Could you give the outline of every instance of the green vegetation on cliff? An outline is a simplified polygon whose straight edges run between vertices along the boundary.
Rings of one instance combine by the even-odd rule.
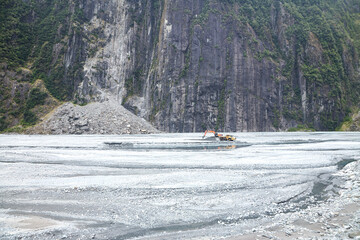
[[[156,70],[162,51],[153,50],[163,42],[162,36],[164,25],[164,5],[169,5],[169,11],[183,11],[184,28],[182,40],[189,41],[187,49],[179,49],[175,43],[170,43],[172,51],[183,64],[176,76],[176,69],[170,74],[177,87],[181,80],[192,77],[195,54],[191,45],[196,32],[196,26],[213,28],[210,21],[212,15],[221,20],[221,27],[228,27],[226,40],[221,47],[219,43],[212,45],[212,54],[221,53],[222,49],[226,50],[225,75],[218,76],[228,82],[215,90],[214,106],[217,110],[216,122],[212,126],[223,130],[229,118],[227,108],[229,94],[233,93],[231,88],[236,80],[232,72],[232,48],[234,39],[246,39],[246,44],[241,45],[244,58],[253,57],[259,63],[263,62],[272,63],[271,76],[264,76],[275,83],[276,90],[272,89],[280,99],[275,103],[250,91],[246,92],[266,107],[274,129],[285,129],[293,126],[308,126],[317,130],[335,130],[351,113],[351,108],[357,105],[360,99],[359,59],[360,45],[360,2],[356,0],[256,0],[204,0],[199,2],[199,13],[187,6],[192,4],[185,1],[175,3],[184,5],[182,10],[163,0],[151,1],[141,5],[138,1],[128,0],[129,8],[129,28],[136,28],[137,34],[134,40],[135,56],[128,56],[128,60],[137,59],[127,77],[122,80],[127,89],[124,103],[134,95],[141,95],[145,86],[145,79],[154,79],[157,75]],[[84,25],[90,23],[84,8],[86,1],[72,0],[0,0],[0,88],[0,131],[17,123],[32,124],[38,119],[32,112],[32,104],[41,105],[43,96],[31,88],[36,79],[42,79],[50,94],[60,100],[74,100],[76,88],[83,79],[83,66],[87,57],[94,56],[96,50],[87,47],[87,40],[91,37],[85,34]],[[158,101],[149,112],[156,113],[173,105],[154,93],[148,101]],[[196,60],[197,74],[193,81],[197,90],[201,88],[200,69],[210,60],[201,54]],[[147,41],[151,42],[151,49],[145,49],[143,33],[147,31],[147,24],[156,29]],[[110,22],[110,17],[99,9],[98,18]],[[142,6],[150,6],[149,17],[139,10]],[[97,40],[103,31],[99,28],[91,32]],[[145,56],[143,52],[155,52],[152,61],[148,60],[149,54]],[[200,45],[208,44],[200,41]],[[291,126],[283,124],[291,122]],[[154,119],[154,113],[149,118]]]
[[[287,103],[282,106],[273,107],[273,126],[280,129],[279,116],[289,121],[293,120],[300,125],[314,126],[318,130],[335,130],[346,116],[350,115],[350,107],[358,104],[360,97],[360,82],[358,70],[359,64],[358,56],[360,51],[360,2],[356,0],[344,1],[312,0],[228,0],[223,3],[207,0],[201,14],[193,20],[193,25],[198,24],[205,27],[208,23],[210,14],[220,15],[225,26],[231,21],[235,21],[244,28],[249,24],[256,34],[250,37],[249,43],[252,54],[261,62],[265,57],[278,64],[279,70],[278,76],[274,76],[282,90],[282,102]],[[230,33],[228,39],[231,43],[234,33]],[[320,125],[315,119],[315,115],[319,115]],[[282,39],[281,31],[285,31],[285,39]],[[218,121],[223,121],[223,117],[219,117]],[[245,51],[244,56],[248,56]]]
[[[66,51],[70,51],[68,44],[81,32],[78,27],[85,19],[82,12],[78,6],[78,1],[58,0],[49,0],[43,1],[33,0],[29,1],[15,0],[0,0],[0,63],[6,63],[9,69],[15,69],[20,66],[24,66],[30,68],[33,74],[31,80],[40,79],[44,80],[46,86],[53,96],[62,100],[71,98],[74,87],[71,83],[73,79],[66,83],[65,78],[76,78],[76,66],[65,66],[64,55]],[[79,65],[80,59],[80,52],[75,52],[74,58]]]
[[[38,119],[35,114],[31,111],[33,104],[43,104],[43,102],[36,102],[35,95],[44,97],[39,92],[35,94],[36,89],[27,92],[36,79],[42,79],[46,87],[53,96],[60,100],[71,99],[74,88],[73,83],[80,73],[77,68],[80,66],[80,53],[76,51],[73,62],[77,64],[66,66],[64,56],[66,51],[70,51],[68,44],[71,43],[70,39],[79,34],[76,30],[76,25],[85,20],[79,7],[77,0],[74,8],[69,0],[47,0],[43,1],[33,0],[28,1],[18,0],[0,0],[0,60],[2,76],[1,92],[3,90],[5,96],[0,97],[0,108],[5,110],[0,116],[0,131],[21,121],[25,125],[34,124]],[[20,95],[12,96],[11,91],[12,87],[18,88],[19,84],[27,88]],[[22,66],[25,69],[30,69],[28,74],[21,73]]]

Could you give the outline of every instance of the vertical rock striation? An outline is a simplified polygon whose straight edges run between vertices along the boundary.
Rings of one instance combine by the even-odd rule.
[[[58,26],[57,43],[53,42],[51,62],[44,74],[48,89],[55,95],[80,102],[104,101],[115,96],[118,102],[137,115],[150,121],[162,131],[175,132],[185,132],[202,131],[208,128],[224,131],[270,131],[285,130],[300,124],[319,130],[334,130],[349,113],[349,109],[358,102],[360,93],[358,46],[356,40],[360,26],[353,20],[359,17],[359,4],[352,0],[331,3],[321,0],[316,3],[287,0],[266,1],[248,0],[240,1],[196,0],[69,0],[56,2],[54,9],[67,2],[67,14],[64,23]],[[46,48],[46,41],[41,48]]]

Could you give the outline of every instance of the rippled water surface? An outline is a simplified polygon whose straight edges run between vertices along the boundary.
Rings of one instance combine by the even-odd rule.
[[[131,136],[30,136],[0,135],[0,239],[26,238],[67,239],[187,239],[205,236],[215,238],[238,235],[251,228],[268,221],[277,214],[297,211],[324,200],[331,194],[336,194],[342,182],[333,175],[348,163],[360,159],[360,138],[358,133],[235,133],[237,140],[233,142],[220,142],[211,137],[202,140],[202,133],[186,134],[135,135]]]

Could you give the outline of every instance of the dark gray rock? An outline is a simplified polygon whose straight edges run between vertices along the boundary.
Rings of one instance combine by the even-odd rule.
[[[356,231],[358,232],[352,232],[348,234],[348,237],[352,239],[360,239],[360,231]]]
[[[291,34],[292,26],[298,22],[291,12],[282,1],[274,1],[268,7],[269,15],[266,21],[266,31],[261,33],[254,22],[258,16],[251,16],[246,21],[241,19],[244,13],[238,12],[240,1],[168,0],[161,1],[109,0],[80,0],[70,4],[69,11],[74,15],[81,15],[82,21],[69,24],[69,32],[60,43],[54,45],[52,62],[57,63],[63,50],[64,74],[59,82],[68,86],[70,98],[78,103],[103,102],[112,97],[133,113],[149,121],[162,131],[173,132],[191,132],[217,128],[221,131],[273,131],[284,130],[302,123],[320,130],[333,130],[343,119],[352,98],[346,96],[351,84],[345,83],[331,85],[309,80],[303,68],[309,64],[314,67],[330,64],[316,33],[309,32],[305,43],[299,42],[297,34]],[[343,46],[335,51],[339,54],[338,62],[344,67],[344,82],[348,79],[358,85],[359,61],[352,39],[344,37]],[[73,131],[83,116],[72,112],[66,112],[61,117],[69,114],[69,121],[76,124]],[[99,129],[89,122],[89,128]]]

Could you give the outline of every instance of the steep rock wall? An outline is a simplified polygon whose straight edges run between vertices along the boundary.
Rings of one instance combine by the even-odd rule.
[[[222,15],[209,9],[231,8],[231,5],[224,5],[219,2],[195,1],[166,1],[154,3],[140,4],[128,2],[111,2],[105,4],[92,1],[92,5],[83,4],[83,8],[90,21],[85,26],[87,36],[91,36],[94,32],[99,32],[104,45],[88,43],[88,48],[100,48],[93,57],[87,57],[84,66],[84,80],[79,85],[77,92],[79,98],[88,101],[102,99],[104,92],[115,94],[120,99],[124,99],[124,104],[135,112],[155,123],[162,130],[173,132],[201,131],[206,128],[214,128],[232,131],[270,131],[275,129],[272,123],[274,109],[278,95],[275,84],[271,77],[276,75],[275,71],[278,64],[269,59],[259,60],[256,55],[265,49],[264,43],[259,40],[249,24],[243,24],[231,18],[225,20]],[[133,20],[140,16],[140,21]]]
[[[269,5],[269,17],[265,31],[253,28],[254,23],[241,19],[240,3],[231,3],[220,1],[203,1],[165,0],[163,1],[114,1],[83,3],[83,8],[89,20],[84,27],[87,37],[97,31],[100,40],[87,46],[97,49],[94,55],[87,58],[84,65],[84,79],[77,89],[77,94],[86,101],[101,100],[106,92],[117,96],[124,105],[135,113],[151,121],[161,130],[172,132],[184,132],[201,131],[207,128],[213,128],[226,131],[272,131],[293,127],[300,123],[305,123],[317,129],[334,129],[346,115],[346,89],[341,81],[348,79],[356,79],[357,56],[349,54],[346,49],[342,49],[341,67],[348,62],[353,63],[337,84],[324,84],[327,80],[312,80],[312,71],[323,71],[320,66],[336,64],[327,56],[324,57],[324,50],[316,35],[311,31],[307,31],[305,39],[301,39],[302,29],[289,33],[296,20],[282,2],[278,1]],[[333,78],[340,78],[339,73],[335,73]]]
[[[141,94],[148,103],[144,116],[154,122],[162,130],[173,132],[200,131],[206,128],[214,128],[227,131],[271,131],[292,127],[301,122],[320,130],[334,129],[346,113],[346,106],[349,100],[345,95],[350,84],[345,83],[352,81],[358,86],[359,79],[352,70],[344,71],[343,68],[357,69],[358,63],[357,54],[353,51],[352,55],[343,46],[353,47],[349,42],[331,46],[324,50],[318,38],[312,31],[301,29],[290,29],[298,21],[280,1],[270,5],[270,17],[267,30],[256,33],[250,23],[237,18],[241,13],[237,10],[238,4],[215,1],[164,1],[157,46],[152,55],[142,57],[151,58],[153,63],[150,69],[142,69],[146,83]],[[137,95],[134,101],[127,99],[128,106],[137,106]],[[329,52],[335,50],[341,53],[334,58]],[[320,71],[319,76],[313,76],[314,71]],[[334,71],[330,66],[339,65]],[[338,71],[332,75],[327,72]],[[327,37],[333,37],[331,33]]]
[[[223,131],[271,131],[284,130],[302,124],[318,130],[334,130],[350,112],[350,106],[357,105],[360,90],[358,50],[360,45],[356,41],[360,27],[354,19],[359,19],[359,4],[353,0],[327,3],[327,1],[257,0],[155,0],[151,1],[119,0],[57,0],[53,3],[46,2],[51,10],[42,15],[34,9],[27,21],[47,25],[55,23],[56,29],[51,36],[43,39],[34,37],[34,44],[38,50],[28,55],[36,78],[44,78],[47,88],[56,97],[82,103],[101,101],[116,97],[117,101],[136,114],[150,121],[161,130],[172,132],[189,132],[216,129]]]

